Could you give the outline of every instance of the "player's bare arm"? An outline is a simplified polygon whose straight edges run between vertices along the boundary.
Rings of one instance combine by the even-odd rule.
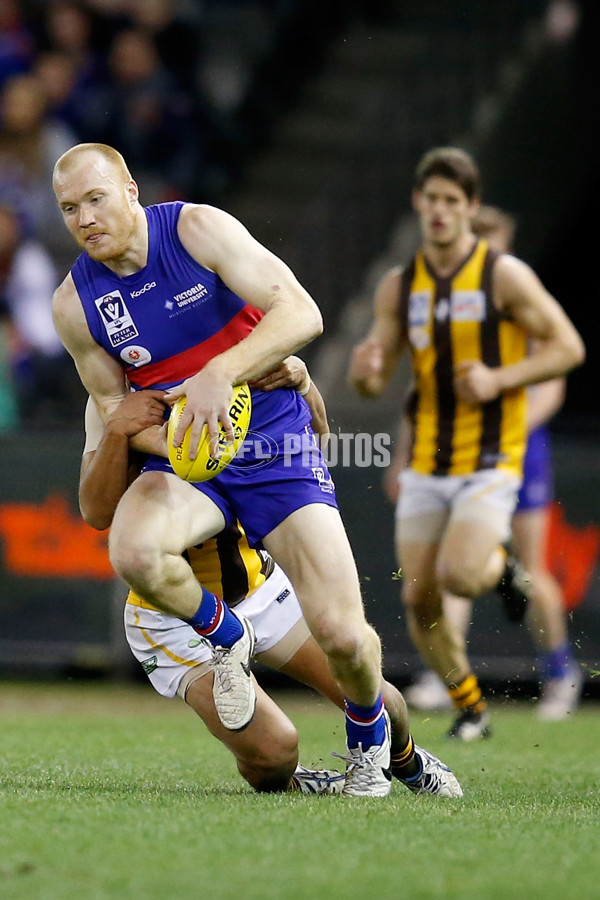
[[[406,343],[406,339],[401,327],[399,313],[401,278],[401,269],[397,267],[385,274],[376,289],[374,300],[374,319],[367,337],[354,348],[349,366],[348,381],[363,397],[377,397],[383,392],[393,373]]]
[[[228,287],[244,300],[264,312],[264,317],[246,338],[213,359],[200,372],[169,393],[172,400],[185,393],[188,403],[175,436],[175,444],[180,444],[186,429],[193,421],[191,447],[195,447],[205,421],[212,437],[217,436],[219,420],[233,439],[233,430],[228,412],[232,385],[258,377],[322,333],[322,318],[316,304],[294,276],[289,267],[252,237],[242,224],[224,211],[208,206],[186,205],[182,210],[178,225],[179,236],[185,248],[197,262],[217,273]]]
[[[130,438],[151,427],[162,426],[165,407],[163,391],[145,390],[128,394],[122,401],[104,425],[93,400],[89,398],[85,413],[86,441],[81,463],[79,489],[79,505],[84,520],[95,529],[103,530],[109,527],[118,503],[129,484]]]
[[[292,388],[304,394],[304,388],[308,389],[310,379],[307,367],[303,360],[296,356],[290,356],[285,359],[274,368],[255,379],[252,379],[249,383],[252,388],[268,391],[280,388]]]
[[[532,431],[548,422],[556,415],[563,405],[566,397],[566,377],[560,377],[530,386],[527,393],[528,401],[527,419],[528,431]]]
[[[92,338],[72,277],[69,274],[55,292],[53,300],[53,318],[55,327],[61,340],[73,359],[82,382],[94,400],[105,422],[128,391],[122,368]]]
[[[311,411],[312,416],[311,425],[313,430],[320,440],[320,446],[323,451],[327,445],[330,434],[330,430],[325,403],[323,397],[315,384],[311,381],[309,389],[306,394],[305,397]]]
[[[393,455],[389,466],[384,469],[382,483],[384,492],[390,502],[397,504],[400,493],[399,475],[409,465],[414,428],[409,415],[405,414],[401,418],[398,428]]]
[[[561,306],[542,284],[538,277],[525,262],[504,254],[496,264],[494,275],[494,300],[500,311],[523,327],[534,344],[534,350],[530,355],[511,365],[490,368],[479,362],[464,361],[455,371],[455,387],[460,396],[468,402],[484,403],[494,399],[501,393],[516,387],[531,385],[564,375],[584,361],[585,349],[582,339]]]
[[[105,350],[96,343],[90,333],[83,309],[71,275],[68,275],[55,292],[53,300],[53,317],[56,330],[65,347],[72,357],[83,385],[93,399],[103,421],[107,422],[129,392],[128,386],[123,369]],[[145,452],[167,456],[162,429],[154,425],[142,434],[137,435],[132,444],[133,448]]]

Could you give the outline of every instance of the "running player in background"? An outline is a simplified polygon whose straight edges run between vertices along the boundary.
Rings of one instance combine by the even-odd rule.
[[[528,387],[528,440],[523,469],[523,479],[512,524],[512,548],[531,579],[530,602],[526,618],[539,658],[538,666],[541,694],[536,708],[539,718],[547,720],[561,720],[576,710],[579,702],[583,680],[582,672],[575,659],[568,635],[568,622],[560,586],[548,568],[546,550],[553,488],[550,432],[547,425],[564,403],[566,379],[561,377]],[[516,226],[515,218],[494,206],[481,206],[470,224],[474,234],[485,239],[491,248],[501,253],[512,253]],[[405,700],[414,708],[426,710],[451,707],[451,698],[445,685],[431,669],[427,669],[404,693]],[[385,490],[391,501],[397,503],[400,471],[407,463],[412,427],[406,415],[402,421],[398,452],[386,473]],[[445,615],[466,638],[471,620],[471,601],[448,594],[444,599]]]
[[[505,552],[521,479],[527,431],[526,386],[563,375],[584,360],[584,344],[564,311],[526,264],[507,254],[498,254],[474,234],[470,224],[479,207],[480,175],[474,160],[461,149],[442,147],[425,154],[415,172],[413,203],[421,221],[422,247],[406,268],[395,267],[385,275],[376,289],[374,322],[367,337],[353,351],[348,378],[363,397],[378,396],[385,388],[403,351],[410,347],[415,379],[414,437],[408,466],[403,472],[396,522],[397,553],[403,577],[402,592],[410,635],[422,658],[446,684],[458,714],[449,734],[465,741],[486,735],[490,717],[477,678],[469,662],[463,636],[446,617],[441,598],[448,592],[473,599],[494,587],[502,593],[511,617],[523,616],[528,596],[514,561]]]
[[[180,696],[194,709],[210,730],[235,756],[240,774],[258,791],[298,790],[304,793],[341,793],[345,776],[334,770],[310,770],[298,764],[298,736],[292,722],[254,680],[257,702],[253,721],[238,734],[225,728],[217,716],[212,691],[212,678],[203,677],[214,671],[210,649],[188,623],[160,611],[130,590],[125,607],[125,629],[128,643],[157,692],[167,697]],[[198,581],[222,597],[227,604],[248,618],[256,633],[255,660],[317,690],[343,709],[343,697],[327,666],[326,658],[308,629],[290,581],[265,551],[251,549],[240,523],[234,523],[218,535],[185,553]],[[129,449],[129,440],[143,429],[162,422],[165,408],[163,391],[141,391],[128,394],[104,427],[91,398],[86,409],[86,438],[80,475],[80,505],[85,520],[96,529],[109,528],[119,500],[139,470]],[[405,748],[415,746],[409,733],[406,707],[399,690],[384,682],[383,697],[391,722],[392,773],[414,793],[432,793],[441,796],[461,796],[459,784],[446,767],[420,747],[415,747],[415,759]],[[328,433],[325,406],[302,361],[293,357],[259,381],[267,391],[282,380],[305,391],[316,433],[325,438]]]

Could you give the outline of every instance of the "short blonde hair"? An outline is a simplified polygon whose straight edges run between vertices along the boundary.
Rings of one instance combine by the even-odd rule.
[[[132,177],[124,158],[121,153],[109,145],[101,143],[89,142],[76,144],[63,153],[54,166],[53,179],[58,174],[67,170],[82,155],[89,152],[97,153],[118,170],[122,176],[124,181],[129,181]]]

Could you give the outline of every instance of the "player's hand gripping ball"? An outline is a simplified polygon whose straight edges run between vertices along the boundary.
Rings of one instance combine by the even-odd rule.
[[[251,392],[247,384],[243,383],[234,387],[229,413],[233,425],[235,437],[233,443],[228,444],[226,432],[220,422],[218,442],[220,453],[218,459],[211,456],[207,424],[203,427],[195,459],[190,459],[189,452],[191,426],[187,429],[181,446],[177,447],[173,445],[174,434],[185,408],[186,396],[179,398],[172,407],[168,423],[168,440],[169,460],[174,471],[181,478],[189,482],[202,482],[210,479],[224,470],[238,452],[246,437],[249,426],[252,408]]]

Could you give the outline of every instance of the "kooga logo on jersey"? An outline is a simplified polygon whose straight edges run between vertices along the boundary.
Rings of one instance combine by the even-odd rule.
[[[138,291],[134,291],[130,292],[131,298],[135,298],[141,295],[147,291],[151,289],[156,287],[156,282],[152,281],[154,282],[147,283],[140,289]]]

